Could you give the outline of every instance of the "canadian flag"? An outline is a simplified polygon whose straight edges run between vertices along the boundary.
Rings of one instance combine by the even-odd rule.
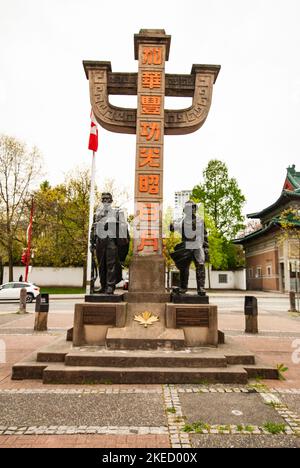
[[[91,113],[91,124],[90,135],[89,140],[88,149],[93,151],[96,152],[98,148],[98,130],[96,120],[92,110]]]

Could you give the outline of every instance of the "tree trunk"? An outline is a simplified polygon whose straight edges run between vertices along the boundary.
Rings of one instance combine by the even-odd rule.
[[[0,285],[3,284],[3,278],[4,274],[3,261],[1,255],[0,258]]]
[[[13,251],[12,246],[9,246],[8,249],[9,268],[9,282],[12,282],[13,280]]]

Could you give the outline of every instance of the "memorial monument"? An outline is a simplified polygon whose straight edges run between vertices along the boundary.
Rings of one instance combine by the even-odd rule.
[[[162,233],[164,134],[181,135],[193,132],[202,126],[208,114],[211,103],[213,87],[221,66],[213,65],[193,65],[191,75],[165,75],[165,63],[169,58],[171,37],[162,30],[141,30],[134,38],[135,57],[138,61],[138,73],[113,73],[110,62],[84,61],[83,64],[90,87],[90,100],[94,115],[99,124],[109,131],[136,134],[135,193],[133,248],[133,256],[129,269],[129,291],[121,298],[126,304],[125,327],[108,328],[105,343],[109,348],[154,348],[167,344],[174,348],[182,347],[186,344],[203,345],[218,345],[217,307],[208,305],[208,300],[203,289],[203,278],[204,262],[197,261],[198,249],[190,252],[196,264],[197,275],[199,286],[197,299],[189,296],[180,300],[177,294],[170,296],[165,287],[165,263],[163,255]],[[136,94],[138,101],[137,109],[126,109],[113,106],[109,103],[109,94]],[[190,108],[178,110],[166,110],[164,104],[165,96],[193,96],[193,102]],[[197,338],[188,340],[182,329],[177,327],[177,312],[180,316],[181,325],[196,326],[206,323],[206,334],[201,329]],[[117,297],[104,299],[98,296],[98,308],[101,309],[101,302],[117,301]],[[180,276],[188,278],[188,264]],[[85,300],[95,302],[97,298],[88,296]],[[147,330],[141,329],[136,323],[144,324]],[[172,303],[181,303],[179,311]],[[147,327],[150,322],[155,323],[156,327]]]
[[[195,261],[198,274],[198,295],[186,294],[187,284],[187,263],[182,269],[182,289],[179,294],[167,292],[165,286],[165,266],[162,241],[162,227],[164,135],[185,135],[196,131],[205,123],[211,104],[213,87],[220,69],[218,65],[193,65],[190,74],[165,74],[165,63],[169,58],[171,37],[162,30],[141,29],[134,37],[134,54],[138,64],[138,73],[113,73],[110,62],[90,61],[83,62],[90,89],[90,101],[94,115],[99,124],[108,131],[136,135],[135,192],[135,204],[133,242],[133,255],[129,272],[129,291],[125,293],[114,293],[115,284],[120,275],[120,256],[118,252],[118,235],[110,235],[103,244],[100,232],[106,224],[111,201],[111,194],[103,194],[103,205],[96,214],[92,236],[100,269],[101,289],[85,297],[85,302],[75,305],[74,324],[73,329],[68,331],[67,341],[62,340],[41,350],[31,359],[14,365],[12,379],[42,378],[44,383],[83,383],[87,382],[136,383],[196,383],[203,379],[212,382],[224,382],[247,383],[248,376],[259,375],[272,378],[278,375],[276,369],[254,365],[256,360],[253,354],[238,350],[227,344],[218,345],[224,342],[222,333],[218,332],[217,306],[210,304],[203,288],[204,259],[208,254],[204,223],[200,244],[193,246],[190,260]],[[137,109],[120,108],[110,104],[108,95],[137,95]],[[191,107],[176,110],[165,109],[165,96],[193,97]],[[192,236],[183,237],[183,251],[187,247],[186,243],[194,240]],[[192,203],[192,223],[198,222]],[[126,233],[123,246],[129,243]]]

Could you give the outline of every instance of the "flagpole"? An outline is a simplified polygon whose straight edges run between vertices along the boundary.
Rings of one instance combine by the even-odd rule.
[[[95,161],[95,151],[93,151],[92,159],[91,172],[90,198],[89,217],[88,239],[87,262],[87,273],[86,290],[86,294],[90,294],[91,279],[92,255],[90,249],[90,235],[93,223],[94,212],[95,198],[95,166],[96,168]]]
[[[30,222],[28,228],[27,250],[26,262],[25,271],[25,282],[29,281],[28,280],[29,267],[31,259],[31,248],[32,230],[33,216],[34,206],[33,197],[31,203],[30,218]]]

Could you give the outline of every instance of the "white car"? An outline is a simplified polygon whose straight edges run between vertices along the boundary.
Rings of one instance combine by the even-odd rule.
[[[33,283],[19,282],[10,282],[4,284],[0,286],[0,300],[20,300],[20,293],[22,288],[26,288],[27,292],[26,301],[27,303],[31,303],[40,293],[40,288]]]

